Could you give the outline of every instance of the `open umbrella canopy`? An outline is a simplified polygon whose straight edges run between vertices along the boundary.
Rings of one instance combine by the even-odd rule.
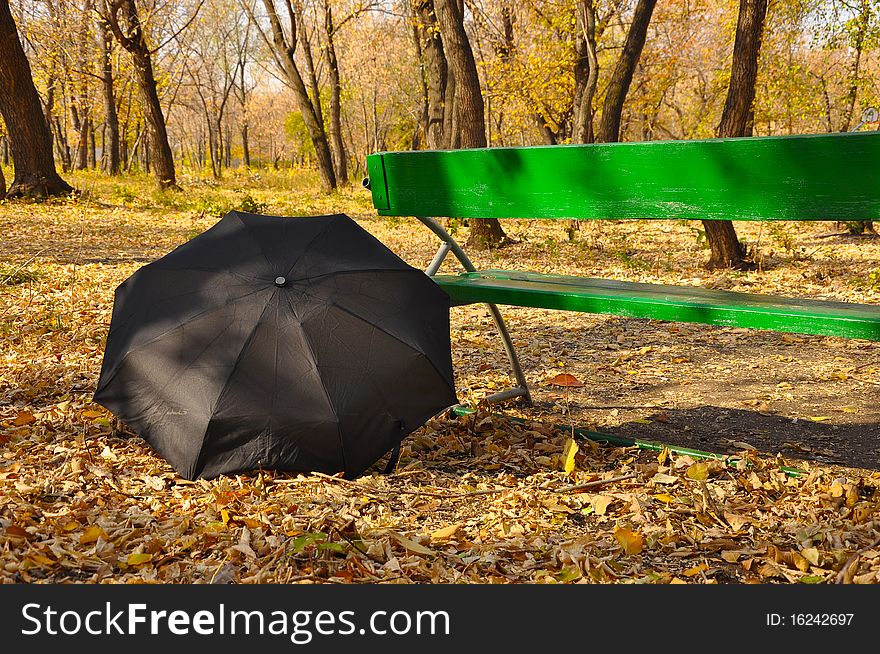
[[[407,264],[345,214],[295,218],[265,216],[233,211],[205,232],[165,256],[141,268],[118,287],[95,400],[117,415],[188,479],[262,468],[358,476],[436,413],[456,403],[449,340],[449,298],[428,276]]]

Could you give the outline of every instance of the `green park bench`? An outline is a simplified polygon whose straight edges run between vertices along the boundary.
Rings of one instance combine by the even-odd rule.
[[[519,397],[531,401],[527,383],[497,305],[519,306],[875,340],[880,340],[880,306],[743,293],[692,287],[543,274],[514,270],[477,270],[454,238],[436,221],[437,217],[602,220],[629,219],[783,221],[880,221],[880,131],[815,135],[430,151],[380,152],[367,157],[369,179],[364,180],[379,216],[415,216],[440,238],[441,246],[426,272],[450,295],[453,305],[487,302],[504,343],[518,386],[487,398],[490,402]],[[465,269],[461,275],[436,275],[445,257],[451,251]]]

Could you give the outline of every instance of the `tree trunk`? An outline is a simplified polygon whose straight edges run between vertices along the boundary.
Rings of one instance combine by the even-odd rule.
[[[18,32],[10,11],[8,0],[0,0],[0,41],[3,45],[3,54],[0,58],[0,111],[8,130],[14,166],[14,178],[7,194],[8,197],[43,197],[70,193],[74,190],[57,174],[53,157],[51,136],[32,77],[30,66],[19,39]]]
[[[108,24],[103,20],[99,20],[99,29],[100,33],[98,39],[101,52],[102,74],[101,81],[105,120],[104,135],[104,145],[102,153],[102,169],[111,176],[119,175],[120,169],[120,151],[119,124],[114,93],[112,61],[112,33]]]
[[[853,22],[855,29],[851,36],[852,42],[850,47],[853,51],[853,58],[848,71],[848,85],[839,131],[846,132],[850,130],[855,110],[855,105],[858,93],[861,62],[865,47],[865,42],[868,37],[871,26],[871,9],[868,0],[861,0],[859,4],[859,12]]]
[[[6,182],[2,166],[0,166],[0,200],[4,200],[6,196]]]
[[[263,0],[263,4],[267,12],[271,29],[271,39],[260,31],[293,93],[297,107],[303,119],[316,153],[319,171],[324,189],[329,192],[337,188],[337,182],[326,132],[320,114],[320,97],[315,97],[313,104],[295,59],[296,45],[298,41],[297,30],[297,16],[290,1],[286,3],[291,33],[289,40],[283,29],[273,0]],[[259,22],[245,4],[245,8],[249,13],[249,18],[255,26],[259,26]]]
[[[329,0],[324,0],[326,42],[325,53],[328,65],[330,81],[330,101],[329,134],[337,181],[339,185],[348,185],[347,156],[342,135],[341,106],[341,86],[339,66],[334,43],[334,26],[331,7]]]
[[[622,109],[639,59],[645,43],[648,28],[657,0],[638,0],[631,25],[627,35],[623,49],[619,57],[607,89],[603,106],[602,117],[596,140],[600,142],[615,142],[619,141]]]
[[[75,165],[75,170],[84,170],[88,168],[88,138],[90,119],[89,115],[87,114],[79,121],[79,125],[77,130],[78,134]]]
[[[58,116],[54,116],[53,120],[53,124],[55,132],[55,138],[52,140],[54,144],[62,163],[62,170],[69,173],[72,169],[72,161],[70,148],[64,128]],[[50,138],[51,140],[51,131]]]
[[[416,37],[419,41],[423,55],[424,80],[426,91],[427,118],[425,128],[426,145],[430,149],[442,149],[448,145],[444,128],[446,124],[445,115],[449,69],[436,19],[433,0],[414,0],[413,9],[416,22]]]
[[[142,151],[150,153],[150,160],[145,162],[147,168],[151,165],[161,189],[178,189],[172,150],[169,143],[164,117],[157,91],[157,85],[153,70],[150,50],[146,42],[138,14],[133,0],[107,0],[109,9],[106,19],[114,35],[119,42],[131,55],[139,88],[143,97],[145,118],[150,136],[150,148],[144,147]]]
[[[243,151],[243,158],[244,166],[249,169],[251,166],[251,160],[249,140],[249,130],[246,117],[242,122],[240,130],[241,131],[241,135]]]
[[[473,53],[464,28],[463,15],[456,0],[435,0],[435,9],[450,67],[455,78],[455,93],[456,115],[458,127],[457,133],[462,148],[486,148],[486,135],[484,105],[477,71]],[[470,234],[467,244],[472,247],[482,249],[496,247],[502,243],[506,236],[499,221],[494,219],[470,219]]]
[[[731,76],[727,97],[718,130],[718,137],[742,137],[751,135],[752,106],[754,99],[762,32],[767,9],[767,0],[740,0],[740,6],[731,69]],[[739,241],[731,221],[715,221],[703,220],[703,224],[712,253],[707,268],[748,268],[752,265],[745,260],[745,249]]]
[[[575,42],[575,82],[573,143],[590,143],[594,141],[593,124],[593,99],[597,88],[599,68],[596,45],[596,30],[595,11],[592,0],[580,0],[577,4],[577,17],[576,22],[577,32]]]
[[[89,138],[88,155],[88,163],[89,169],[94,170],[96,169],[96,146],[95,131],[93,122],[90,119],[88,134]]]

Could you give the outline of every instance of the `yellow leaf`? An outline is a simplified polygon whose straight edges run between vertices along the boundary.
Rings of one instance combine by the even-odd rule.
[[[806,559],[808,562],[814,566],[819,566],[820,554],[819,550],[816,548],[804,548],[800,553],[802,557]]]
[[[808,572],[810,565],[808,560],[803,556],[795,551],[791,551],[791,560],[793,565],[799,570],[803,572]]]
[[[661,451],[657,458],[660,465],[664,464],[668,458],[669,452],[668,448],[664,447]]]
[[[688,478],[699,481],[706,480],[708,477],[708,472],[709,468],[707,462],[697,462],[688,467],[686,474]]]
[[[734,531],[739,531],[744,526],[750,522],[750,518],[730,512],[724,512],[724,518]]]
[[[106,534],[102,528],[96,525],[91,525],[84,531],[79,540],[79,544],[83,545],[95,542],[100,538],[106,537]]]
[[[673,577],[670,581],[669,583],[678,585],[683,584],[687,584],[687,582],[677,577]]]
[[[579,446],[573,439],[569,438],[566,443],[563,458],[564,456],[564,463],[563,467],[566,474],[571,474],[575,468],[575,456],[579,450]]]
[[[104,413],[100,411],[92,410],[87,410],[82,413],[82,417],[87,419],[91,419],[103,417]]]
[[[742,552],[734,550],[726,550],[721,552],[721,558],[730,563],[735,563],[739,559],[742,554]]]
[[[675,502],[675,498],[669,494],[661,493],[662,494],[657,494],[652,497],[662,502],[667,503]]]
[[[702,572],[708,569],[709,565],[702,563],[684,571],[683,574],[687,577],[692,577],[698,575]]]
[[[605,495],[597,495],[592,497],[590,501],[596,515],[605,515],[608,506],[613,502],[615,498]]]
[[[847,406],[843,406],[845,407],[841,407],[841,411],[854,414],[859,412],[859,410],[857,407]]]
[[[815,422],[820,422],[828,420],[832,419],[831,418],[830,416],[811,416],[810,419],[811,420]]]
[[[638,418],[639,419],[633,419],[632,422],[635,423],[639,424],[648,425],[652,424],[651,420]]]
[[[57,561],[46,556],[41,554],[32,554],[29,558],[36,563],[42,565],[48,566],[55,565]]]
[[[615,538],[624,550],[626,554],[637,554],[642,551],[644,543],[644,539],[642,535],[627,528],[619,528],[615,530],[614,534]]]
[[[221,517],[223,524],[228,524],[230,520],[229,512],[225,509],[221,509]]]
[[[128,556],[127,560],[127,564],[131,566],[141,565],[147,563],[151,561],[154,555],[147,553],[133,553]]]
[[[435,554],[435,551],[420,544],[410,539],[404,537],[394,532],[392,535],[405,549],[418,554],[429,555]]]
[[[81,526],[77,521],[71,520],[63,525],[62,529],[65,531],[73,531],[77,529]]]
[[[448,539],[452,537],[457,533],[460,528],[461,524],[456,524],[438,529],[431,533],[431,540],[444,540]]]

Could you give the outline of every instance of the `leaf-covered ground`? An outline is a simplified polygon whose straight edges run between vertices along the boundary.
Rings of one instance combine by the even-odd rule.
[[[146,179],[128,177],[114,181],[86,174],[73,180],[88,195],[75,201],[0,204],[0,579],[9,582],[315,582],[348,583],[375,582],[880,583],[880,411],[874,398],[880,379],[880,346],[866,342],[525,309],[504,310],[534,391],[534,407],[506,406],[500,415],[478,405],[481,398],[510,384],[506,363],[486,312],[478,306],[452,310],[453,359],[460,400],[480,407],[473,416],[440,415],[407,439],[396,475],[368,474],[352,482],[319,475],[281,475],[270,471],[189,483],[90,400],[97,380],[115,287],[136,269],[204,230],[232,207],[287,216],[346,212],[415,266],[427,265],[436,243],[415,221],[375,219],[364,191],[352,189],[330,197],[317,195],[307,175],[266,174],[230,177],[221,185],[185,178],[185,194],[157,193]],[[700,267],[707,254],[693,224],[626,222],[584,225],[570,241],[563,223],[505,222],[514,243],[498,251],[474,254],[481,265],[878,303],[880,244],[876,238],[839,236],[840,225],[737,225],[762,264],[758,271],[708,273]],[[671,445],[665,450],[606,444],[571,435],[570,426]],[[715,452],[727,458],[713,461],[677,449],[676,445]]]

